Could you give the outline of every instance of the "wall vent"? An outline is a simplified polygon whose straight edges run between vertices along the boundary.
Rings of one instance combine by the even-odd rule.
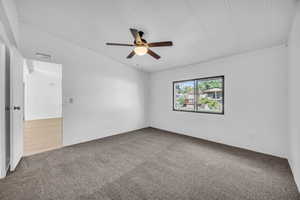
[[[42,59],[50,60],[51,59],[51,55],[37,52],[36,54],[35,54],[37,58]]]

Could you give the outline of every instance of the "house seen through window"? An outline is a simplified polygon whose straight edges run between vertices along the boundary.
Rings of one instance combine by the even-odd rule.
[[[178,111],[200,112],[209,113],[224,114],[224,76],[219,76],[217,77],[201,78],[197,79],[182,81],[177,81],[173,82],[173,90],[174,94],[173,99],[173,110]]]

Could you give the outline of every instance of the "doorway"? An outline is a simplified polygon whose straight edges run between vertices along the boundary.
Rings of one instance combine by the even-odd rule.
[[[62,129],[62,65],[60,64],[51,63],[33,60],[25,60],[24,63],[24,136],[24,156],[27,156],[51,150],[61,148],[63,144]]]

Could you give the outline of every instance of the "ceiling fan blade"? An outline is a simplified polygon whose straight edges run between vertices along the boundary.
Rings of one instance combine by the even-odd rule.
[[[136,46],[132,44],[128,44],[116,43],[106,43],[106,45],[119,46]]]
[[[132,58],[135,54],[135,52],[133,51],[127,56],[127,60],[128,59]]]
[[[164,42],[160,42],[148,43],[149,48],[150,47],[160,47],[169,46],[173,46],[173,42],[171,41],[162,41]]]
[[[147,53],[156,59],[160,59],[161,57],[157,54],[151,50],[149,49],[148,49]]]
[[[130,28],[130,31],[134,38],[135,40],[138,34],[138,30],[136,29],[134,29]]]
[[[134,29],[130,28],[130,31],[136,41],[136,42],[141,43],[142,43],[141,36],[140,38],[139,31],[136,29]]]

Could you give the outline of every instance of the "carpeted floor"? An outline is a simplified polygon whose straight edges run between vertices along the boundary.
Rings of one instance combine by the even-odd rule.
[[[201,140],[154,129],[149,128],[136,131],[64,148],[24,158],[16,171],[0,182],[0,200],[7,200],[119,200],[300,200],[287,160]]]

